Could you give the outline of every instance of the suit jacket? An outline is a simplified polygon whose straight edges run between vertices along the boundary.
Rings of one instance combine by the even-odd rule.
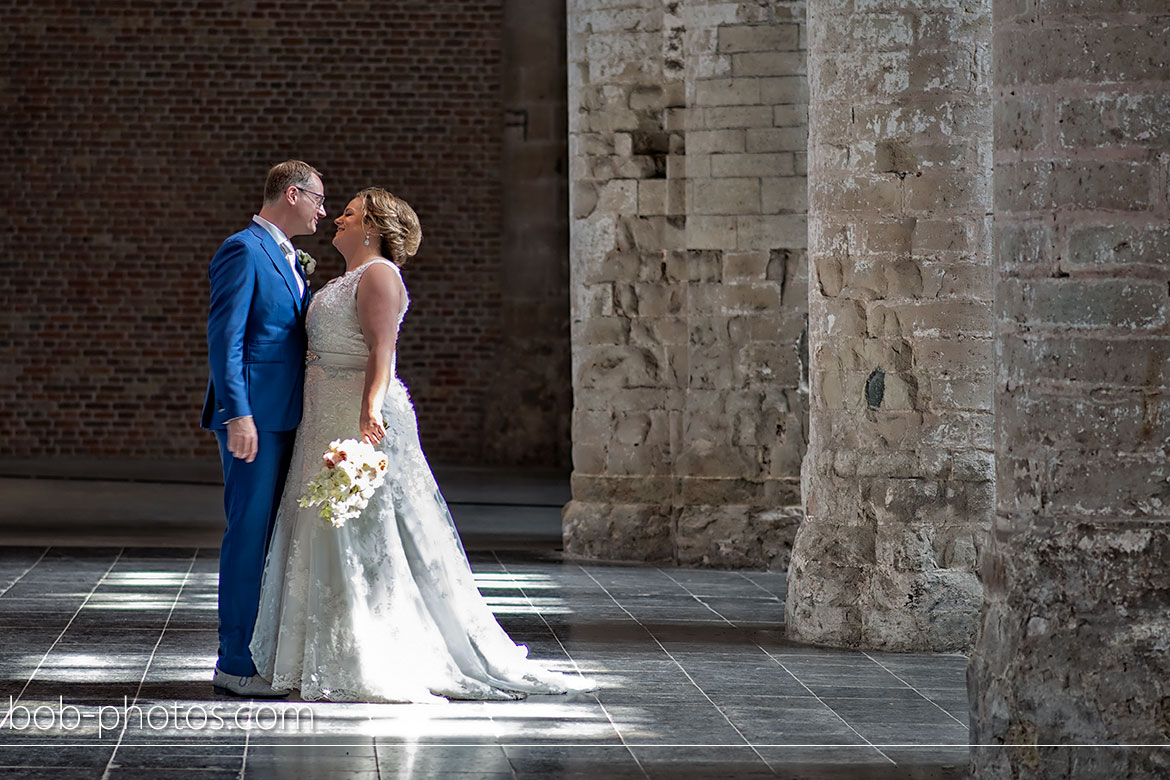
[[[304,317],[310,295],[307,282],[301,295],[292,269],[272,236],[258,224],[254,223],[225,240],[210,263],[210,307],[207,330],[210,376],[200,425],[211,430],[225,430],[225,421],[252,414],[258,431],[285,431],[295,429],[301,420],[306,343]]]

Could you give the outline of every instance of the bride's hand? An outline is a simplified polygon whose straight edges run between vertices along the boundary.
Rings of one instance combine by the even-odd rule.
[[[369,412],[362,411],[360,423],[360,431],[362,440],[376,446],[385,436],[385,429],[381,415],[379,411]]]

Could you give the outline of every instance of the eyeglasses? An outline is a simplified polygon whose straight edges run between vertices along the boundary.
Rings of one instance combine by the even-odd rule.
[[[325,195],[322,193],[317,193],[297,185],[293,185],[300,191],[314,197],[316,201],[316,208],[322,208],[325,200]]]

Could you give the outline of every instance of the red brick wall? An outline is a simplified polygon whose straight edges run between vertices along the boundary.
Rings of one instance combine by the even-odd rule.
[[[4,52],[1,129],[6,164],[1,182],[9,226],[0,234],[0,442],[5,456],[107,456],[169,459],[213,456],[215,440],[197,426],[207,377],[205,339],[208,261],[224,237],[244,227],[259,205],[266,169],[289,156],[305,159],[324,172],[330,217],[363,185],[382,184],[414,204],[425,231],[420,253],[405,274],[413,301],[400,343],[399,371],[416,399],[424,447],[432,459],[470,463],[481,456],[484,388],[491,385],[499,315],[500,40],[501,0],[366,2],[165,2],[153,0],[20,0],[8,3],[0,39]],[[322,260],[314,287],[341,271],[330,220],[296,243]]]

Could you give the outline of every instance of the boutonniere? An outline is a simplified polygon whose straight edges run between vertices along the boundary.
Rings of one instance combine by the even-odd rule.
[[[307,251],[296,249],[296,259],[301,268],[303,273],[306,278],[315,272],[317,262]]]

